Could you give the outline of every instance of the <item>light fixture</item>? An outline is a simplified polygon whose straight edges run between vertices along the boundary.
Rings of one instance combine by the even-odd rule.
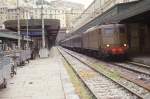
[[[127,47],[127,44],[124,44],[124,47]]]
[[[110,47],[110,45],[108,44],[105,46]]]

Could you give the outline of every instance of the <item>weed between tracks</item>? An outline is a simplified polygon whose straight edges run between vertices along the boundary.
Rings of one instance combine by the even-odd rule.
[[[86,88],[84,85],[77,76],[69,65],[70,64],[66,63],[66,62],[63,58],[63,62],[66,69],[69,75],[70,79],[73,84],[75,88],[76,93],[78,94],[81,99],[93,99],[91,94],[90,93]]]
[[[86,71],[81,71],[79,72],[81,76],[85,79],[88,79],[93,78],[97,75],[93,72],[88,70],[84,70]]]
[[[93,68],[94,68],[100,72],[115,80],[120,80],[120,75],[119,77],[120,74],[116,71],[112,69],[111,70],[106,67],[106,66],[98,64],[92,64]]]

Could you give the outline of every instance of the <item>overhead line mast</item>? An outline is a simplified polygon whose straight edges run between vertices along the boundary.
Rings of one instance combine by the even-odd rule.
[[[20,28],[20,11],[19,4],[19,0],[17,0],[17,23],[18,27],[17,25],[18,30],[17,28],[18,32],[17,30],[18,34],[19,37],[18,38],[18,47],[20,50],[21,46],[21,39],[20,35],[21,37]]]
[[[42,25],[42,47],[45,48],[46,47],[45,44],[45,32],[44,21],[44,17],[43,8],[44,0],[42,0],[41,15]]]
[[[44,22],[44,18],[43,7],[44,1],[42,0],[41,13],[42,29],[42,47],[39,52],[40,59],[41,58],[45,58],[49,57],[49,51],[46,47],[45,36],[45,31]]]

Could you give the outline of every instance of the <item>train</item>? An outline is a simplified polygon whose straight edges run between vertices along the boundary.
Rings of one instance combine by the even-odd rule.
[[[123,24],[109,24],[105,25],[95,26],[91,28],[90,28],[84,32],[83,33],[79,33],[69,37],[66,39],[62,41],[61,41],[60,45],[63,47],[67,48],[74,51],[80,52],[85,54],[89,54],[96,57],[105,59],[117,57],[127,58],[128,48],[129,50],[127,35],[127,30],[125,25]]]

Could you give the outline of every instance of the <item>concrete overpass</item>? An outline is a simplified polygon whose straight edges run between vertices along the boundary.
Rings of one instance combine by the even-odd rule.
[[[118,4],[109,9],[105,12],[102,14],[101,14],[89,22],[85,24],[81,27],[73,32],[74,33],[79,33],[83,32],[89,28],[93,26],[103,24],[114,23],[118,23],[123,22],[123,21],[132,17],[134,17],[140,14],[144,13],[148,14],[148,11],[150,11],[150,0],[141,0],[134,2],[124,3]]]

